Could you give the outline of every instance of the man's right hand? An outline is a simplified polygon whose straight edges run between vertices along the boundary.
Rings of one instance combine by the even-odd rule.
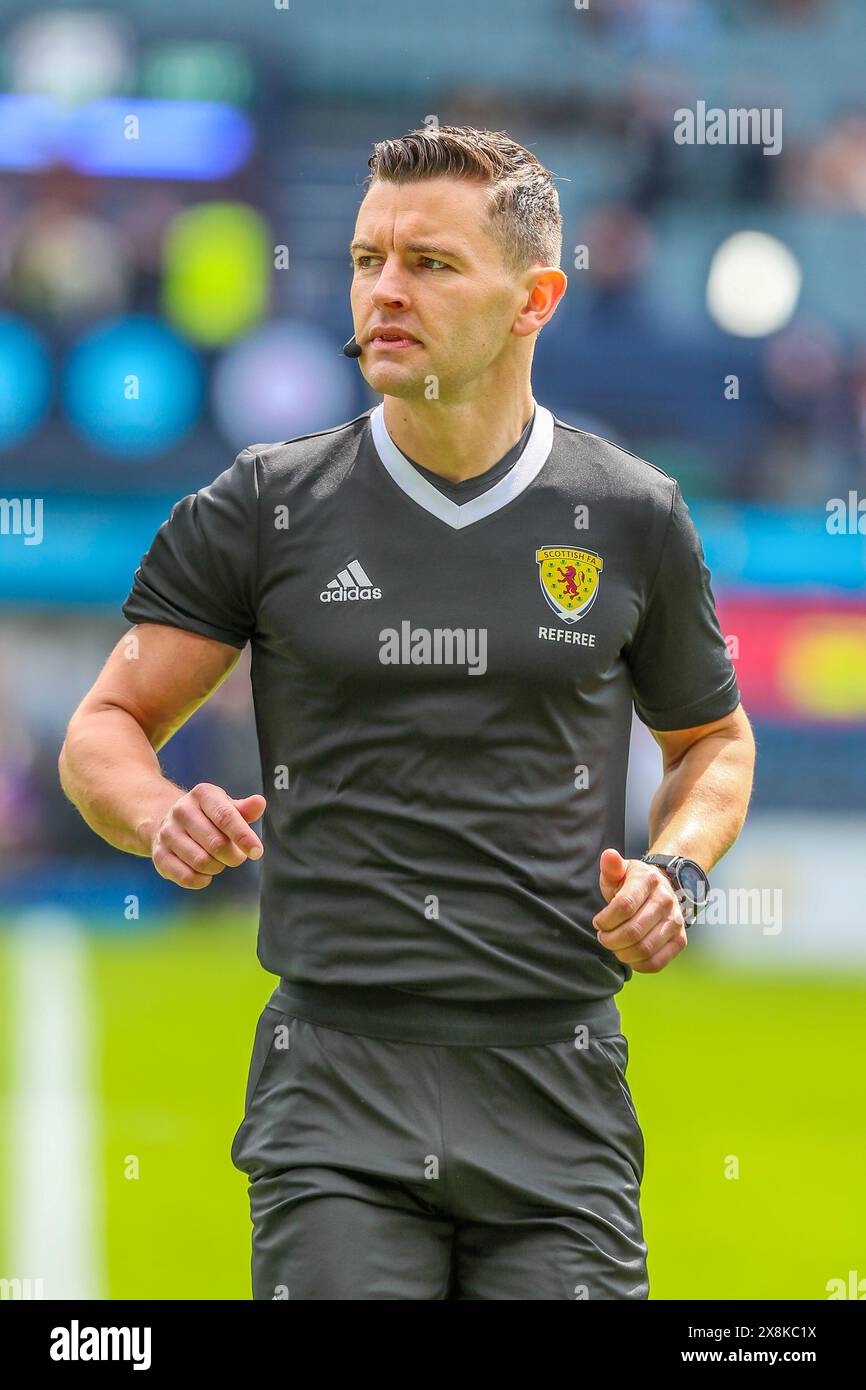
[[[187,889],[205,889],[225,867],[237,867],[249,858],[258,859],[263,853],[263,844],[247,823],[260,819],[266,806],[265,798],[260,793],[237,799],[230,797],[221,787],[201,782],[174,801],[162,816],[154,821],[151,842],[151,855],[154,866],[161,876]]]

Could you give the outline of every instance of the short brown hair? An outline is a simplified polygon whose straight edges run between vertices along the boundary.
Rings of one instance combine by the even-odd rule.
[[[551,172],[528,150],[508,137],[505,132],[446,125],[412,130],[402,137],[377,142],[367,163],[372,172],[365,180],[365,190],[375,179],[403,183],[442,175],[490,184],[490,231],[500,244],[505,264],[512,273],[521,273],[536,264],[560,267],[562,245],[562,220],[558,195]]]

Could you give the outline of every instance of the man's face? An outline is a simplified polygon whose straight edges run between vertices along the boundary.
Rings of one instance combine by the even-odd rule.
[[[516,344],[510,328],[529,291],[523,281],[506,270],[499,247],[487,228],[486,186],[455,178],[441,177],[400,184],[374,180],[359,210],[352,246],[353,273],[351,301],[356,337],[364,350],[359,362],[366,380],[376,392],[406,398],[430,398],[430,378],[439,399],[465,397],[498,357]],[[379,324],[400,329],[418,341],[391,345],[369,337]]]

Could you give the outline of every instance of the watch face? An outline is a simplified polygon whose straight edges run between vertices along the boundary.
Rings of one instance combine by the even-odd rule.
[[[705,904],[707,895],[708,881],[699,866],[689,861],[684,861],[678,867],[678,877],[682,890],[686,893],[690,900],[700,907]]]

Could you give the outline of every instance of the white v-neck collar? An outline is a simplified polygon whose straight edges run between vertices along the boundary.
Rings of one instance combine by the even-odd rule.
[[[380,404],[369,413],[373,441],[379,458],[391,477],[406,495],[427,511],[455,529],[460,529],[497,511],[524,491],[539,473],[550,454],[553,442],[554,418],[550,411],[536,402],[534,421],[526,444],[516,464],[495,484],[479,495],[461,504],[456,503],[442,493],[412,465],[390,438],[384,420],[384,402]]]

